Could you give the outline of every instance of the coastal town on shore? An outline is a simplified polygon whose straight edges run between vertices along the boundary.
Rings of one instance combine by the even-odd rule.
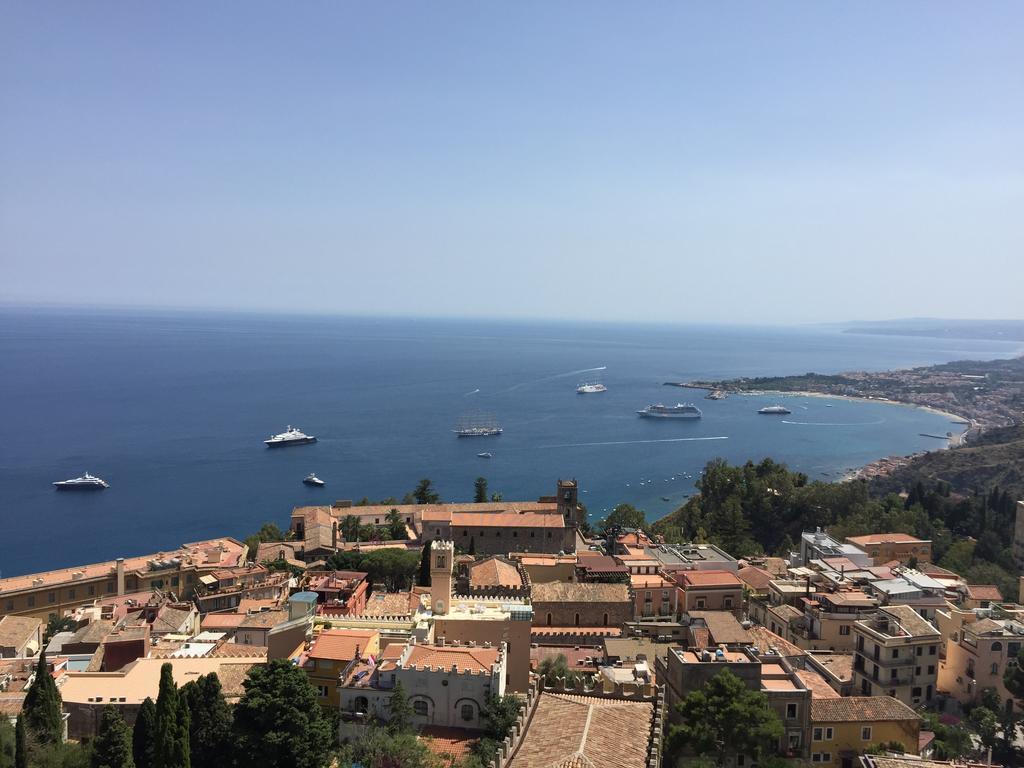
[[[147,701],[164,697],[164,675],[180,686],[215,673],[227,705],[243,706],[255,672],[283,663],[301,672],[340,749],[405,720],[433,765],[532,768],[569,765],[644,768],[704,763],[722,714],[701,720],[701,702],[716,695],[739,696],[761,714],[743,740],[717,743],[716,765],[811,765],[892,768],[939,766],[951,750],[950,723],[981,702],[1007,713],[1020,706],[1021,691],[1003,680],[1024,644],[1024,594],[1009,594],[932,563],[932,541],[882,530],[838,539],[821,529],[805,531],[788,556],[738,557],[709,542],[666,543],[663,536],[609,518],[604,527],[590,527],[576,480],[560,479],[538,500],[441,503],[422,483],[415,503],[355,504],[348,501],[294,508],[284,531],[271,523],[247,540],[224,536],[166,551],[0,579],[0,716],[14,723],[33,706],[41,673],[59,692],[61,739],[74,743],[102,742],[111,706],[135,734]],[[1017,502],[1014,549],[1024,557],[1024,502]],[[969,735],[960,762],[986,748]]]
[[[732,394],[784,393],[794,395],[880,401],[917,407],[948,417],[952,426],[946,435],[934,435],[938,439],[944,439],[949,447],[968,445],[988,430],[1020,424],[1021,392],[1024,385],[1024,356],[1014,358],[986,361],[960,361],[916,368],[874,372],[852,371],[829,375],[810,373],[794,376],[744,378],[728,380],[680,382],[678,386],[708,390],[708,398],[722,399]],[[850,471],[843,479],[869,479],[888,476],[922,454],[903,456],[887,456]]]

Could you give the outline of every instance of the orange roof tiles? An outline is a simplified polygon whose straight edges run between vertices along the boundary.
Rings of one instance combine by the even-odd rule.
[[[896,533],[880,533],[858,536],[849,536],[845,541],[861,546],[885,543],[929,543],[925,540],[922,540],[914,536],[904,533],[894,532]]]
[[[738,572],[738,578],[754,590],[761,591],[767,590],[768,584],[774,577],[771,573],[756,566],[748,566],[741,568]]]
[[[492,557],[476,562],[469,566],[469,582],[471,586],[496,586],[517,587],[522,586],[523,580],[515,565],[498,557]]]
[[[811,698],[811,719],[813,723],[842,722],[867,722],[920,720],[920,715],[906,704],[897,699],[888,696],[858,697],[825,698]]]
[[[508,768],[575,768],[603,766],[616,766],[620,768],[644,768],[647,764],[653,709],[653,704],[564,694],[542,693],[531,721]]]
[[[729,571],[713,570],[696,570],[679,572],[679,577],[684,586],[701,587],[741,587],[743,583],[736,574]]]
[[[309,658],[342,661],[350,661],[356,658],[358,649],[359,653],[363,653],[371,642],[379,636],[377,632],[372,630],[331,630],[323,630],[314,641],[313,645],[308,654]]]
[[[1003,597],[998,587],[994,585],[969,585],[965,588],[968,599],[995,601],[1002,601]]]
[[[428,667],[450,669],[454,667],[459,671],[491,672],[500,655],[500,651],[495,648],[452,646],[414,645],[402,668],[430,666]]]

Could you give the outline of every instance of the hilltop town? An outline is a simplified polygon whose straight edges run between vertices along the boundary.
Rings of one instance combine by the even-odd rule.
[[[225,739],[271,755],[268,737],[245,726],[278,686],[298,686],[310,703],[300,741],[312,765],[373,763],[374,749],[405,756],[387,765],[522,768],[574,765],[654,768],[711,761],[718,765],[931,766],[979,755],[1000,741],[973,712],[1003,718],[1017,711],[1024,689],[1012,674],[1024,641],[1024,606],[1012,595],[933,563],[933,542],[910,534],[880,531],[838,539],[823,530],[805,531],[789,556],[738,557],[713,543],[673,542],[613,515],[595,530],[588,525],[576,480],[558,480],[551,495],[532,500],[441,504],[426,493],[420,504],[297,506],[285,532],[270,524],[247,541],[225,537],[182,545],[179,549],[0,580],[0,715],[22,732],[40,719],[42,688],[55,688],[52,741],[99,751],[119,733],[147,760],[152,710],[199,706],[198,681],[215,680]],[[191,735],[192,765],[207,764],[210,738],[195,711],[182,728]],[[1017,503],[1018,551],[1024,551],[1024,503]],[[40,735],[32,749],[57,748]],[[1001,755],[1012,749],[1014,725]]]

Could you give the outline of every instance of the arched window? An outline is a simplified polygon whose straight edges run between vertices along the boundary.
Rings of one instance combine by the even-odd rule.
[[[552,615],[549,611],[546,616],[546,623],[548,627],[552,626]]]
[[[461,719],[468,722],[474,720],[474,708],[472,704],[466,703],[461,706],[460,713]]]
[[[364,713],[368,712],[368,701],[367,697],[363,696],[359,696],[354,699],[353,704],[353,708],[355,712]]]
[[[998,641],[997,641],[992,644],[991,649],[994,652],[998,652],[1002,651],[1002,643]]]
[[[426,717],[428,714],[428,705],[426,701],[421,700],[413,701],[413,710],[416,715]]]
[[[580,616],[577,612],[574,616],[574,624],[577,628],[578,627],[580,626]]]

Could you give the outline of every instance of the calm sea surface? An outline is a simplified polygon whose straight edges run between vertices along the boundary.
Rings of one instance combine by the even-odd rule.
[[[530,499],[553,492],[556,477],[577,477],[592,517],[625,500],[658,517],[683,501],[705,461],[720,456],[734,462],[772,456],[818,479],[830,479],[881,456],[943,446],[920,432],[943,434],[954,428],[945,417],[906,407],[795,397],[734,397],[718,402],[699,400],[702,393],[661,386],[663,380],[907,367],[957,359],[1011,356],[1019,344],[858,335],[815,329],[630,326],[176,314],[2,310],[0,314],[0,572],[4,576],[166,549],[208,537],[247,534],[268,519],[286,526],[292,506],[344,499],[399,497],[429,476],[445,500],[469,500],[479,474],[508,499]],[[634,411],[656,401],[694,400],[705,414],[698,422],[640,419]],[[458,439],[450,431],[460,417],[478,410],[495,414],[506,432],[495,439]],[[97,493],[57,493],[49,484],[87,471],[105,478],[112,487]],[[292,424],[320,438],[314,445],[268,451],[261,441]],[[576,384],[597,377],[610,388],[603,394],[578,396]],[[757,407],[782,401],[794,413],[782,418],[757,415]],[[300,480],[313,470],[328,483],[325,489],[307,488]]]

